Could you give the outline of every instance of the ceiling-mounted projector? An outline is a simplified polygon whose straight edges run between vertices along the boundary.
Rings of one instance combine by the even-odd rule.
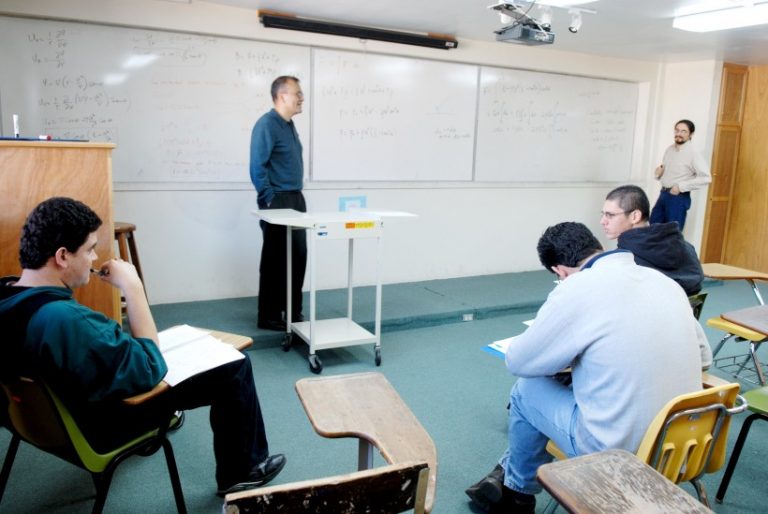
[[[515,24],[496,31],[496,40],[530,45],[549,44],[553,43],[555,38],[555,34],[541,29],[536,26],[529,25]]]
[[[503,41],[529,45],[552,44],[556,36],[550,30],[550,23],[542,23],[529,15],[530,7],[525,11],[521,6],[515,4],[500,1],[499,3],[489,6],[489,9],[497,11],[504,22],[512,21],[513,23],[498,30],[494,31],[497,41]]]

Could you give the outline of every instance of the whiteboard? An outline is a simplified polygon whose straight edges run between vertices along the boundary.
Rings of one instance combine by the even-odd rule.
[[[477,92],[478,66],[400,57],[318,49],[313,51],[312,162],[312,180],[396,181],[468,181],[472,178]]]
[[[475,179],[479,181],[541,182],[622,181],[630,178],[639,87],[636,83],[482,66],[480,81]]]
[[[0,112],[4,136],[12,134],[12,114],[19,114],[22,136],[49,134],[54,137],[117,143],[112,162],[115,183],[148,183],[148,188],[207,182],[235,183],[248,182],[250,132],[255,121],[272,107],[268,86],[277,75],[288,74],[301,78],[305,97],[303,113],[294,118],[303,145],[306,178],[316,181],[553,182],[622,181],[630,179],[639,86],[634,83],[424,59],[315,48],[242,39],[69,22],[0,16]]]
[[[310,48],[226,38],[75,23],[0,17],[0,107],[5,135],[12,133],[11,114],[19,114],[22,137],[49,134],[57,138],[113,142],[118,145],[113,154],[113,177],[115,182],[250,182],[249,165],[250,132],[255,121],[273,106],[269,92],[271,82],[277,75],[288,74],[309,82]],[[305,148],[304,158],[307,163],[309,141],[309,121],[307,116],[298,116],[295,121]],[[307,94],[304,107],[310,109],[311,99]]]

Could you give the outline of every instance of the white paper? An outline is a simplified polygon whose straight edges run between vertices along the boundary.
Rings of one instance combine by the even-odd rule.
[[[246,357],[232,345],[225,343],[206,332],[187,325],[182,325],[158,333],[161,351],[168,367],[168,372],[163,380],[171,386],[175,385],[190,377],[230,362]]]
[[[517,336],[512,337],[492,342],[487,346],[492,350],[496,351],[502,354],[502,355],[506,355],[506,352],[509,345]]]

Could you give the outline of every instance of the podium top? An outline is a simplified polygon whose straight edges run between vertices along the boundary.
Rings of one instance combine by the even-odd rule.
[[[271,224],[297,227],[310,228],[319,223],[348,222],[358,222],[381,221],[385,219],[415,217],[412,213],[400,211],[378,211],[358,210],[342,212],[322,212],[304,213],[291,209],[265,209],[251,211],[254,215]]]

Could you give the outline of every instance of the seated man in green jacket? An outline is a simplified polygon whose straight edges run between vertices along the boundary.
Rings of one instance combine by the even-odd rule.
[[[157,426],[170,412],[209,405],[219,494],[257,487],[271,481],[285,465],[284,455],[270,455],[250,362],[247,357],[194,376],[139,405],[129,406],[122,400],[151,390],[160,383],[168,369],[158,346],[158,335],[141,282],[132,264],[114,259],[104,262],[98,270],[99,279],[120,289],[126,301],[130,332],[124,331],[118,323],[73,300],[73,290],[87,284],[91,278],[100,219],[88,206],[68,198],[50,198],[37,206],[28,217],[22,230],[20,249],[21,277],[7,277],[0,280],[0,330],[8,335],[0,349],[0,378],[27,373],[41,378],[57,392],[97,451],[114,448]]]

